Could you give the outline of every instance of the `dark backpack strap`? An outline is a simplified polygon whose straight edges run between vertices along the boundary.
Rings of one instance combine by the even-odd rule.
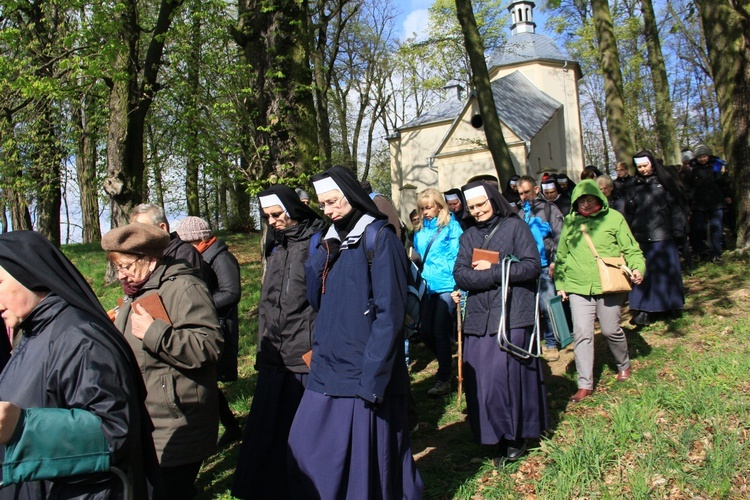
[[[313,234],[310,239],[309,250],[310,255],[317,247],[321,237],[322,231],[320,231]]]
[[[364,249],[365,250],[368,262],[368,266],[371,268],[374,257],[377,250],[377,244],[380,233],[385,227],[389,225],[386,220],[381,222],[383,223],[379,225],[377,221],[366,226],[363,239]]]
[[[441,231],[446,227],[448,226],[441,226],[432,237],[428,243],[427,247],[426,247],[424,256],[421,260],[420,270],[423,269],[428,257],[430,248],[433,244]]]

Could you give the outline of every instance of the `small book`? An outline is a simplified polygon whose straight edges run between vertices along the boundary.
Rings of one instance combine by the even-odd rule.
[[[499,252],[485,249],[478,248],[474,248],[472,256],[472,262],[483,260],[490,262],[492,264],[499,264],[500,260],[500,256]]]
[[[312,351],[312,350],[310,350],[301,356],[301,357],[309,369],[311,365]]]
[[[171,325],[172,323],[160,297],[156,292],[142,297],[141,297],[134,301],[131,307],[131,311],[136,303],[140,305],[146,310],[146,312],[155,319],[160,319]],[[118,299],[118,304],[121,308],[122,303],[122,299]]]

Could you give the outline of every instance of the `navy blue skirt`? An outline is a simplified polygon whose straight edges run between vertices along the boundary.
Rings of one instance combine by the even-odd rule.
[[[495,336],[486,335],[482,337],[467,335],[464,340],[464,365],[463,374],[469,420],[476,443],[495,446],[501,439],[512,440],[524,438],[537,439],[548,426],[548,411],[541,363],[538,358],[520,359],[500,349]],[[518,346],[528,347],[532,327],[511,329],[510,336],[511,342]]]
[[[423,484],[412,455],[406,413],[407,396],[386,396],[376,411],[371,411],[360,398],[330,397],[307,389],[302,399],[289,436],[290,462],[290,488],[295,499],[421,499],[423,495]]]
[[[243,499],[292,499],[288,486],[288,448],[287,443],[290,429],[296,412],[305,390],[308,374],[262,370],[258,373],[258,379],[250,411],[247,418],[232,487],[232,496]]]
[[[640,244],[646,263],[646,270],[643,281],[640,285],[634,285],[629,295],[629,305],[631,310],[650,312],[662,312],[678,310],[682,310],[684,306],[684,288],[682,278],[679,251],[673,240]]]

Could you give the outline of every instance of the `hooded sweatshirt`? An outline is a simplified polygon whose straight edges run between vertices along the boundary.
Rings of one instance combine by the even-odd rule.
[[[594,181],[589,179],[578,183],[572,192],[570,213],[565,217],[556,256],[555,283],[556,289],[581,295],[598,295],[602,293],[600,278],[595,258],[581,231],[581,225],[584,225],[600,257],[618,257],[622,254],[630,270],[645,272],[645,261],[638,244],[632,234],[625,219],[619,212],[609,209],[607,200]],[[587,217],[580,215],[576,209],[576,200],[585,195],[593,195],[599,198],[603,204],[601,209]]]

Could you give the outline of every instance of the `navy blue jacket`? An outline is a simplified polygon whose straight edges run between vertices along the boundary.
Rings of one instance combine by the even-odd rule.
[[[308,299],[312,307],[318,311],[314,333],[313,353],[307,389],[331,396],[360,398],[373,403],[381,402],[386,395],[402,395],[407,393],[408,377],[404,358],[403,331],[407,283],[407,259],[402,245],[393,230],[387,229],[379,232],[374,254],[370,272],[363,236],[365,223],[373,219],[365,214],[343,243],[337,256],[331,256],[323,293],[323,273],[327,258],[325,239],[336,236],[334,227],[321,237],[317,248],[311,252],[305,265]],[[382,226],[387,221],[373,221],[372,225]]]
[[[497,335],[501,314],[501,264],[493,264],[489,270],[474,270],[471,265],[473,249],[482,247],[486,234],[492,231],[492,227],[480,228],[475,226],[464,232],[460,239],[460,247],[454,270],[457,285],[468,292],[466,307],[466,317],[463,324],[463,332],[467,335],[483,336],[487,334]],[[508,255],[515,255],[521,261],[511,265],[510,274],[511,287],[508,308],[510,328],[519,328],[533,325],[535,318],[535,303],[536,281],[541,271],[540,255],[534,238],[527,224],[515,214],[501,219],[502,225],[492,237],[486,249],[500,252],[500,259]]]

